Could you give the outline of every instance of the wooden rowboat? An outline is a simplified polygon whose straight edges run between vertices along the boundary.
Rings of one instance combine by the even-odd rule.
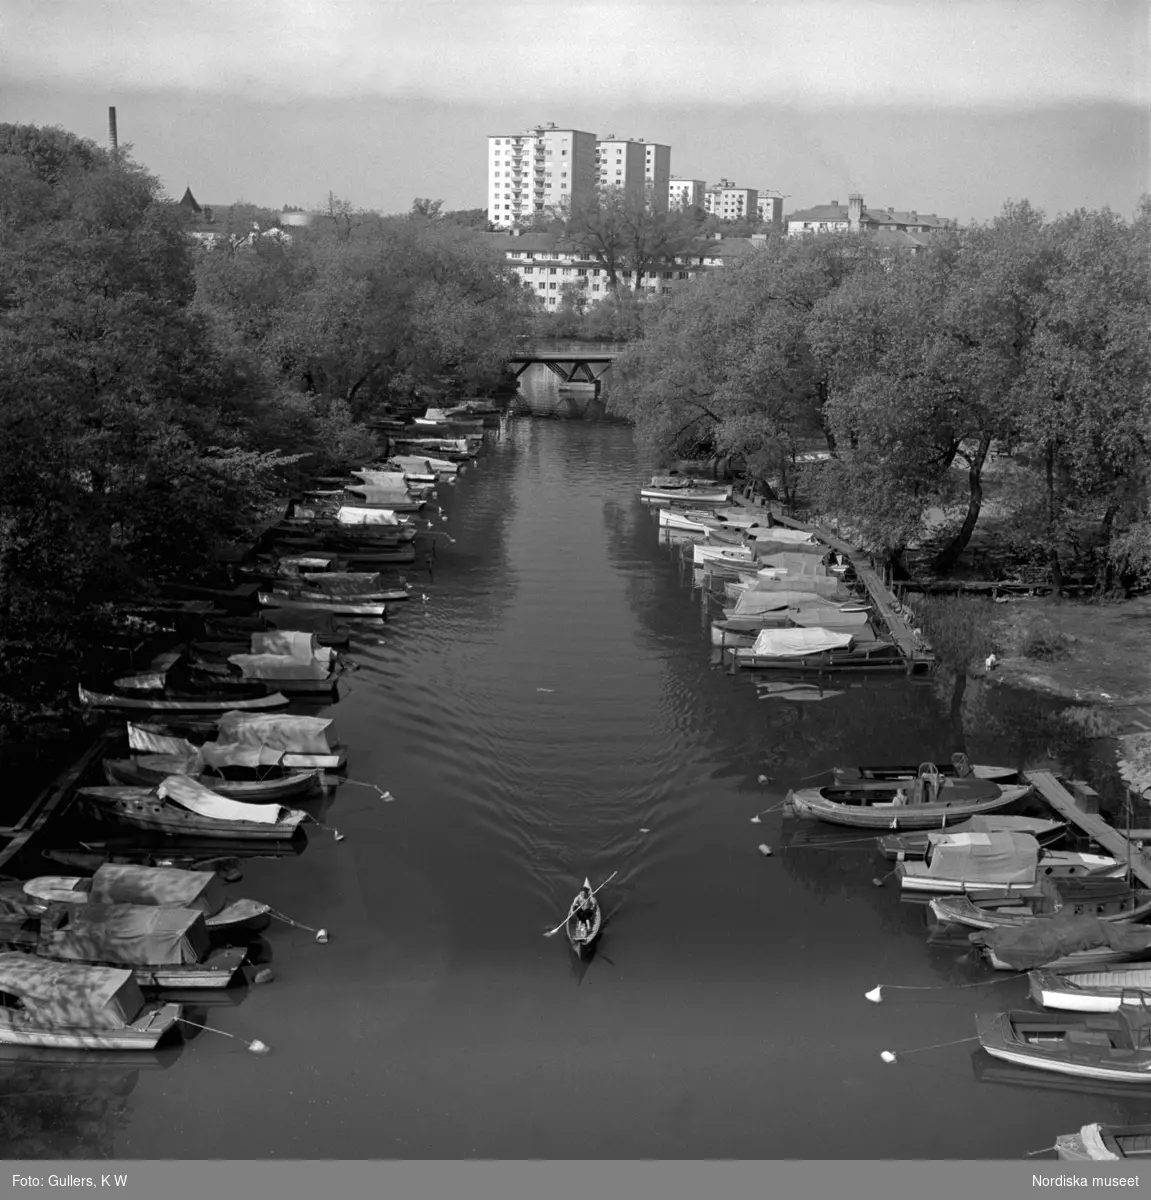
[[[1041,897],[1039,892],[1009,895],[961,896],[942,896],[929,901],[932,914],[941,922],[977,929],[989,929],[1013,927],[1061,913],[1067,915],[1091,915],[1109,923],[1123,924],[1142,920],[1151,915],[1151,889],[1129,889],[1118,879],[1092,879],[1081,877],[1057,880],[1055,886],[1058,896],[1047,913],[1036,913],[1031,906]]]
[[[320,599],[300,599],[277,593],[259,592],[260,605],[267,608],[278,608],[291,611],[326,612],[341,615],[350,615],[386,618],[387,608],[383,602],[369,602],[359,603],[335,597]]]
[[[1078,1133],[1060,1135],[1056,1138],[1055,1147],[1058,1159],[1062,1161],[1115,1161],[1128,1158],[1139,1159],[1151,1156],[1151,1125],[1130,1125],[1126,1126],[1095,1123],[1081,1127]]]
[[[88,707],[189,712],[222,712],[232,710],[266,710],[286,707],[289,703],[288,698],[279,692],[263,696],[248,698],[222,697],[205,697],[201,699],[172,699],[131,697],[93,692],[80,685],[78,689],[80,703]]]
[[[836,767],[832,769],[836,783],[853,786],[861,786],[870,782],[891,787],[892,781],[902,781],[916,779],[922,770],[921,766],[870,766]],[[1013,768],[966,763],[965,756],[955,755],[951,762],[933,764],[940,775],[945,778],[970,777],[1001,783],[1012,782],[1018,780],[1018,771]],[[955,758],[964,758],[962,765],[956,763]]]
[[[597,903],[592,924],[590,929],[585,921],[581,921],[574,911],[569,915],[566,925],[567,933],[573,950],[582,958],[588,956],[601,931],[603,918],[601,905]],[[583,887],[591,890],[590,880],[585,878]],[[578,899],[578,893],[572,904],[573,910]]]
[[[230,819],[202,815],[170,800],[161,798],[154,788],[116,786],[112,787],[85,787],[78,789],[77,794],[97,815],[115,822],[168,835],[247,840],[287,840],[295,836],[307,815],[299,810],[280,808],[273,821]],[[267,808],[272,806],[251,804],[251,808]]]
[[[890,831],[939,829],[965,820],[975,815],[997,811],[1017,802],[1030,793],[1031,785],[999,785],[986,781],[976,781],[972,787],[963,787],[964,781],[945,781],[936,793],[937,799],[920,803],[897,804],[894,787],[889,794],[880,789],[857,789],[850,786],[805,789],[789,792],[787,801],[796,815],[839,825]]]
[[[274,778],[238,781],[200,772],[190,776],[220,795],[236,800],[259,803],[303,798],[320,790],[321,780],[319,771],[314,769],[294,772]],[[143,755],[125,759],[106,759],[103,764],[106,780],[112,786],[153,787],[171,775],[182,773],[175,755]]]

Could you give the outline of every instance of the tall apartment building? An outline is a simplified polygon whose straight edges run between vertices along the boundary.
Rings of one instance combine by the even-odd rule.
[[[614,134],[596,142],[596,155],[598,167],[598,183],[601,188],[620,188],[629,199],[639,202],[643,199],[647,158],[646,144],[630,138],[616,138]]]
[[[518,221],[564,204],[577,204],[594,196],[597,182],[597,142],[593,133],[571,129],[558,129],[554,122],[536,126],[518,134],[488,137],[488,159],[489,167],[488,204],[489,220],[497,226],[510,227]]]
[[[757,206],[758,219],[761,223],[770,224],[778,229],[782,229],[782,207],[783,197],[777,195],[773,196],[765,189],[760,191]]]
[[[666,212],[668,207],[670,176],[670,146],[656,143],[645,143],[645,180],[651,199],[652,210]]]
[[[704,207],[707,212],[724,220],[737,220],[751,216],[754,220],[758,215],[758,189],[738,187],[724,177],[718,184],[706,189]]]
[[[668,193],[669,205],[670,209],[682,209],[694,206],[703,207],[706,187],[706,181],[677,177],[671,177],[669,181]]]

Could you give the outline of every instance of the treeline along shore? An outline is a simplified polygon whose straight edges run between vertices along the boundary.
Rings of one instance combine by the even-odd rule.
[[[114,154],[58,128],[0,124],[0,754],[9,760],[32,745],[53,745],[80,732],[75,684],[125,666],[125,652],[153,630],[138,609],[218,556],[220,548],[263,528],[306,481],[373,460],[383,447],[369,423],[387,411],[490,391],[532,313],[518,282],[469,229],[418,206],[399,218],[359,212],[332,198],[329,219],[312,228],[272,229],[254,209],[237,206],[217,222],[218,235],[208,243],[190,237],[188,212],[164,197],[160,184],[122,148]]]

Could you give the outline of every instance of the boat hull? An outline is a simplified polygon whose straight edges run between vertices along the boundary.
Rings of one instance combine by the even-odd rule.
[[[152,794],[141,796],[121,794],[143,792],[142,788],[82,788],[76,794],[97,817],[120,824],[177,837],[184,836],[214,839],[232,839],[260,841],[286,841],[296,835],[306,815],[298,810],[286,810],[275,824],[252,821],[214,819],[165,803]]]
[[[1029,881],[1006,883],[987,881],[977,881],[931,876],[925,862],[905,861],[898,863],[895,869],[900,879],[901,889],[908,891],[966,895],[997,894],[1001,892],[1028,892],[1034,890],[1040,878],[1049,878],[1056,882],[1062,879],[1080,879],[1086,876],[1097,878],[1118,878],[1126,873],[1126,864],[1104,856],[1047,850],[1038,864],[1035,878]]]
[[[385,603],[370,602],[360,603],[343,601],[335,598],[319,600],[312,599],[302,600],[277,593],[259,592],[259,602],[262,607],[283,609],[288,611],[325,612],[337,615],[347,615],[386,618],[387,610]]]
[[[922,830],[943,828],[980,814],[997,811],[1017,802],[1031,791],[1030,785],[1001,786],[1000,795],[981,800],[941,802],[910,806],[876,803],[867,805],[838,803],[820,796],[820,788],[789,792],[788,801],[797,816],[849,827],[882,830]]]
[[[306,797],[320,790],[322,781],[318,771],[309,769],[276,779],[235,781],[204,774],[189,776],[212,790],[231,799],[259,803]],[[114,786],[156,786],[172,772],[142,766],[131,760],[105,760],[103,766],[108,784]]]
[[[1107,1046],[1092,1044],[1067,1048],[1064,1038],[1067,1032],[1087,1031],[1086,1018],[1069,1017],[1063,1018],[1047,1013],[1021,1012],[1017,1014],[1003,1013],[992,1016],[977,1013],[978,1039],[987,1053],[1000,1060],[1036,1069],[1079,1078],[1151,1086],[1151,1048],[1128,1052],[1122,1059],[1111,1058]],[[1022,1029],[1046,1039],[1039,1043],[1025,1041]]]
[[[244,699],[222,697],[198,699],[161,699],[126,697],[92,692],[80,685],[79,694],[81,704],[88,707],[185,712],[223,712],[232,710],[257,711],[286,707],[289,702],[286,696],[279,692],[264,696]]]
[[[93,1030],[46,1027],[37,1027],[14,1019],[11,1010],[0,1009],[0,1044],[22,1046],[99,1051],[108,1050],[153,1050],[160,1040],[176,1023],[182,1015],[182,1006],[178,1004],[150,1005],[137,1020],[120,1030]]]
[[[581,958],[589,957],[601,932],[603,919],[602,906],[596,903],[594,922],[590,930],[586,928],[586,923],[578,921],[573,911],[566,924],[566,930],[572,950]],[[573,909],[578,899],[578,894],[572,903]],[[591,887],[586,879],[585,886]]]
[[[1086,1013],[1115,1013],[1125,1004],[1145,1007],[1151,1004],[1151,966],[1101,971],[1056,971],[1045,967],[1028,972],[1030,998],[1045,1009]]]
[[[1058,913],[1096,916],[1103,921],[1115,923],[1128,923],[1141,920],[1151,915],[1151,891],[1139,890],[1127,893],[1130,899],[1116,904],[1115,897],[1100,896],[1095,902],[1084,896],[1065,899],[1052,914],[1042,915],[1019,911],[998,911],[974,903],[967,897],[941,897],[930,902],[932,913],[940,922],[975,929],[990,929],[1020,926],[1034,920],[1043,920]]]

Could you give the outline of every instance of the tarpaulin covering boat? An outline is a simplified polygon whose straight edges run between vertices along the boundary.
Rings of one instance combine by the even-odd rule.
[[[402,492],[407,491],[403,470],[363,469],[355,469],[351,473],[359,478],[365,485],[383,487]]]
[[[228,661],[239,668],[246,679],[274,681],[314,680],[319,681],[327,680],[332,674],[330,663],[316,660],[304,661],[293,654],[237,654],[229,656]]]
[[[742,590],[739,595],[733,608],[727,612],[727,616],[744,616],[801,606],[806,609],[825,608],[830,616],[834,616],[840,611],[839,606],[835,601],[807,592],[797,590],[779,589],[768,590],[758,588]]]
[[[852,642],[852,634],[816,628],[773,628],[760,630],[751,652],[757,657],[792,657],[848,648]]]
[[[266,655],[289,656],[307,664],[317,660],[329,665],[334,655],[329,647],[320,647],[318,639],[314,633],[298,630],[272,630],[261,632],[253,632],[250,641],[251,655]]]
[[[144,998],[129,969],[56,962],[19,952],[0,952],[0,991],[20,1001],[23,1012],[6,1009],[8,1021],[0,1022],[0,1040],[25,1040],[27,1044],[38,1044],[30,1039],[18,1039],[4,1035],[21,1032],[15,1018],[22,1016],[30,1034],[35,1028],[95,1034],[128,1030],[145,1007]],[[152,1046],[179,1015],[180,1006],[168,1005],[170,1019],[140,1044]]]
[[[36,952],[45,958],[105,963],[128,966],[178,966],[200,962],[210,950],[210,939],[202,911],[169,906],[95,903],[80,904],[52,903],[41,919]]]
[[[1151,929],[1141,925],[1105,921],[1096,916],[1060,913],[1012,926],[974,931],[970,936],[971,943],[992,952],[996,966],[1006,969],[1023,971],[1038,968],[1086,951],[1103,950],[1114,952],[1108,959],[1142,957],[1151,951]]]
[[[851,600],[850,592],[843,588],[837,577],[831,576],[824,577],[796,574],[789,571],[785,576],[774,578],[763,576],[757,576],[753,586],[754,590],[769,592],[778,591],[797,591],[813,593],[829,598],[844,601]]]
[[[351,506],[343,506],[336,512],[336,520],[342,525],[364,525],[397,526],[401,523],[395,511],[386,507],[375,508]],[[378,496],[381,503],[391,500],[397,500],[401,503],[409,503],[410,499],[406,492],[400,493],[390,489],[368,488],[357,489],[351,488],[372,504]]]
[[[224,908],[225,896],[222,880],[215,872],[178,870],[173,868],[144,867],[132,864],[105,863],[98,867],[93,877],[89,894],[91,903],[172,906],[213,914]]]
[[[918,872],[930,880],[960,881],[993,885],[1034,885],[1041,847],[1031,834],[1012,831],[994,832],[955,833],[941,832],[930,834],[931,845],[926,863]],[[901,868],[921,865],[902,863]]]
[[[820,562],[827,553],[827,547],[813,542],[786,542],[766,535],[763,531],[753,529],[748,531],[755,550],[760,557],[773,562],[777,556],[785,554]]]
[[[777,524],[772,525],[760,524],[756,528],[753,534],[757,541],[769,540],[784,544],[791,548],[813,545],[818,545],[821,552],[826,552],[826,547],[817,542],[815,535],[808,531],[795,529]]]
[[[235,801],[221,795],[195,780],[181,775],[172,775],[165,779],[156,790],[160,798],[172,800],[190,811],[216,820],[231,821],[243,821],[273,825],[279,822],[285,810],[279,804],[252,804]]]
[[[280,715],[248,714],[241,712],[228,712],[217,721],[220,743],[239,743],[251,746],[264,746],[287,753],[308,754],[326,754],[331,752],[327,732],[332,724],[331,719],[294,715]]]
[[[755,547],[759,560],[763,565],[759,574],[759,578],[771,579],[776,577],[773,572],[784,571],[789,576],[833,578],[820,557],[815,555],[806,555],[789,551],[766,556],[761,546]]]
[[[196,755],[197,747],[182,737],[160,734],[130,722],[126,724],[130,749],[142,752],[160,755],[168,755],[186,758]]]
[[[251,745],[234,742],[216,742],[204,742],[199,748],[200,757],[205,766],[218,770],[229,768],[238,768],[254,770],[283,765],[285,751],[261,744]]]

